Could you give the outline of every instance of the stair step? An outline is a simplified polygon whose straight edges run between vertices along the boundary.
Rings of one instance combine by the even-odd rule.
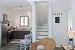
[[[38,28],[48,28],[48,26],[38,26]]]
[[[48,37],[49,36],[37,36],[37,39],[40,39]]]
[[[48,23],[43,23],[40,25],[48,25]]]
[[[37,30],[36,41],[40,41],[38,40],[48,37],[48,24],[46,23],[44,23],[40,25],[37,27]],[[44,47],[40,46],[36,49],[44,49]]]
[[[48,31],[48,29],[37,29],[37,31]]]
[[[36,35],[39,36],[49,36],[47,35]]]
[[[37,32],[37,35],[48,35],[48,32]]]

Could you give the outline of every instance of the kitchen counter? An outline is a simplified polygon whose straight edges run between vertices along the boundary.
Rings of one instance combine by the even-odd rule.
[[[14,39],[24,39],[24,35],[30,34],[30,30],[9,30],[7,33],[7,41],[8,43],[12,41]]]
[[[16,39],[24,39],[24,35],[30,34],[30,31],[22,30],[13,30],[13,38]]]
[[[9,33],[14,32],[12,31],[14,30],[10,30],[10,31],[7,32]]]
[[[12,30],[8,31],[9,33],[15,31],[31,31],[29,30]]]
[[[29,30],[12,30],[15,31],[31,31]]]

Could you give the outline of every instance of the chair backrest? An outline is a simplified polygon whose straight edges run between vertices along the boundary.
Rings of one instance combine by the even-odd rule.
[[[53,39],[49,38],[44,38],[39,41],[35,42],[31,44],[31,50],[37,50],[37,48],[39,45],[43,45],[44,46],[44,50],[54,50],[54,49],[56,45],[56,43]]]
[[[27,34],[26,36],[25,34],[25,42],[31,42],[31,34]]]

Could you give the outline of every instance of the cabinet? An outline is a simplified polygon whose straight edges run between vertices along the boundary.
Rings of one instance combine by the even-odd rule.
[[[16,39],[24,39],[24,35],[30,34],[30,31],[13,31],[13,35],[14,33],[13,38]]]
[[[7,35],[7,41],[8,43],[12,41],[13,41],[13,32],[8,32]]]

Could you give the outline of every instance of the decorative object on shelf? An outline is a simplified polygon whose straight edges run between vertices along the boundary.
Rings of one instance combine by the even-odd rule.
[[[69,40],[68,44],[72,46],[74,46],[74,43],[73,38],[69,38]]]
[[[56,13],[55,14],[56,16]]]
[[[58,13],[57,14],[58,16]]]
[[[53,13],[53,15],[62,15],[62,13]]]
[[[54,13],[53,14],[54,16]]]

